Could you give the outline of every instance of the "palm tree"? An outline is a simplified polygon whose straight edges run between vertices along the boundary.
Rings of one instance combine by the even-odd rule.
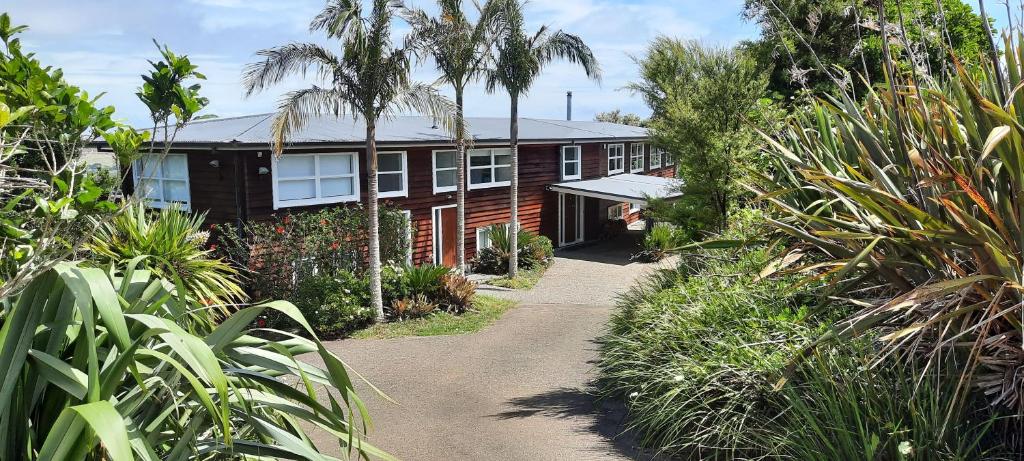
[[[519,98],[527,93],[547,64],[557,59],[564,59],[581,66],[589,78],[600,81],[600,67],[590,48],[578,36],[566,33],[560,30],[552,31],[545,25],[532,35],[527,35],[523,13],[525,3],[518,0],[503,0],[503,13],[505,24],[497,44],[497,54],[494,68],[487,72],[487,90],[493,92],[500,86],[507,91],[511,100],[510,130],[511,166],[510,203],[511,221],[509,225],[510,247],[509,278],[517,277],[518,269],[518,109]]]
[[[305,76],[310,71],[327,84],[289,92],[281,100],[273,125],[272,145],[279,156],[289,136],[303,128],[311,115],[330,115],[340,118],[348,115],[366,122],[366,139],[368,188],[369,238],[368,247],[371,282],[371,301],[379,322],[384,318],[381,285],[381,269],[378,220],[378,196],[376,127],[379,120],[390,118],[401,112],[411,110],[431,116],[450,133],[454,124],[452,103],[439,94],[435,87],[411,81],[411,50],[393,46],[390,33],[397,6],[386,0],[373,0],[370,14],[365,17],[361,0],[331,0],[310,25],[311,32],[324,31],[331,38],[341,41],[341,55],[337,55],[320,45],[308,43],[294,43],[257,52],[264,60],[246,67],[243,80],[248,96],[261,91],[293,75]]]
[[[482,7],[474,1],[480,17],[473,24],[462,11],[462,0],[438,0],[439,17],[430,17],[422,9],[403,9],[403,15],[413,28],[410,40],[418,50],[432,58],[440,75],[439,80],[454,88],[457,120],[455,135],[456,151],[456,191],[457,237],[456,266],[461,271],[465,269],[465,197],[466,189],[465,168],[467,139],[464,118],[464,93],[467,85],[479,79],[483,74],[491,57],[490,51],[501,25],[500,0],[488,0]]]

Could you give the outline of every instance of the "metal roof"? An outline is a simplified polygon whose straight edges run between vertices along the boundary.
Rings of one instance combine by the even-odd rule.
[[[670,199],[682,196],[680,188],[681,182],[676,179],[633,174],[621,174],[613,176],[588,180],[563,182],[552,185],[550,190],[571,194],[602,199],[634,203],[642,206],[647,204],[647,198],[657,198]]]
[[[572,121],[519,118],[519,139],[524,142],[551,141],[562,141],[643,140],[649,136],[645,128],[594,121]],[[270,140],[274,114],[255,115],[197,121],[188,125],[177,133],[175,144],[267,144]],[[289,144],[304,144],[325,143],[334,144],[364,144],[366,131],[365,123],[348,117],[316,116],[309,119],[303,129],[289,137]],[[437,128],[430,117],[420,116],[401,116],[388,120],[383,120],[376,126],[377,143],[406,144],[451,143],[451,138]],[[469,132],[476,142],[509,142],[509,118],[467,117]]]

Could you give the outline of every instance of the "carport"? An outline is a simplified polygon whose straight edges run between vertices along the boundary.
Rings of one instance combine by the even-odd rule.
[[[619,174],[619,175],[579,181],[568,181],[551,185],[550,189],[558,194],[558,245],[563,246],[575,244],[594,237],[596,229],[587,229],[602,223],[601,210],[606,209],[601,203],[628,203],[640,207],[646,206],[648,199],[675,199],[681,196],[680,183],[677,179],[634,174]]]

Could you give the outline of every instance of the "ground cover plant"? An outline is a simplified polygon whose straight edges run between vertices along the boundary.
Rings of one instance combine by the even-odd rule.
[[[473,272],[496,275],[507,275],[512,243],[508,226],[500,224],[495,224],[488,227],[491,242],[491,246],[478,251],[472,263]],[[551,241],[547,237],[538,235],[521,228],[518,232],[517,246],[519,257],[517,261],[520,268],[527,270],[550,264],[553,255],[553,247]]]
[[[398,322],[378,323],[353,333],[352,337],[358,339],[387,339],[412,336],[436,336],[466,334],[479,331],[493,324],[506,312],[514,307],[516,302],[485,295],[476,295],[468,309],[460,315],[446,312],[438,312],[424,317]]]

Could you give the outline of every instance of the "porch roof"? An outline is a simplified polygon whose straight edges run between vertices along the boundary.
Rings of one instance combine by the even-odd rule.
[[[555,184],[549,188],[553,191],[601,199],[634,203],[642,206],[647,204],[647,197],[654,198],[673,199],[682,196],[679,180],[675,179],[634,174],[619,174],[614,176],[588,180],[563,182]]]

